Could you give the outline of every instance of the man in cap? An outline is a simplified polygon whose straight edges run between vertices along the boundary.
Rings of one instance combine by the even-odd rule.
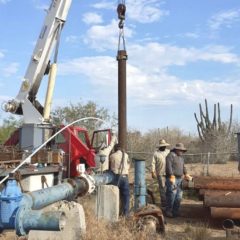
[[[161,207],[165,207],[166,205],[166,193],[165,180],[166,182],[165,175],[166,157],[169,153],[170,151],[166,148],[171,144],[169,144],[163,139],[162,138],[159,142],[159,144],[157,147],[158,149],[154,152],[152,160],[152,178],[157,178],[159,187],[159,190],[161,202]]]
[[[167,203],[165,215],[168,217],[178,217],[179,215],[179,210],[182,198],[182,194],[183,194],[181,186],[182,180],[184,178],[187,180],[191,180],[191,176],[187,174],[187,171],[185,167],[184,162],[183,153],[187,151],[187,149],[185,148],[183,143],[177,143],[176,145],[171,151],[166,158],[166,203]]]
[[[130,163],[128,155],[120,146],[121,145],[117,144],[114,147],[114,153],[110,155],[110,169],[115,175],[113,184],[119,187],[120,195],[122,203],[122,207],[123,211],[122,214],[127,217],[129,214],[130,191],[130,190],[128,178]]]

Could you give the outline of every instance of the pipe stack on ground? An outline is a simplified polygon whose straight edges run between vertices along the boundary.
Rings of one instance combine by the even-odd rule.
[[[184,181],[183,186],[185,188],[193,188],[198,190],[205,207],[209,207],[211,212],[211,216],[214,218],[231,219],[240,219],[240,178],[226,177],[197,177],[193,179],[193,182],[188,182]]]

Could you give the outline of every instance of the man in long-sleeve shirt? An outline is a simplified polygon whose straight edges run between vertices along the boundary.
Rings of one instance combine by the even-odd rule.
[[[182,198],[182,191],[181,186],[183,175],[186,179],[187,178],[191,176],[187,175],[187,171],[184,164],[184,159],[182,155],[183,153],[187,151],[187,150],[182,143],[178,143],[168,155],[166,158],[166,200],[167,204],[166,209],[166,216],[169,217],[175,217],[179,216],[179,211],[180,205]]]
[[[170,151],[166,147],[170,145],[163,139],[162,138],[159,142],[158,149],[154,152],[152,160],[152,178],[157,178],[159,187],[159,190],[161,202],[161,207],[165,207],[166,205],[166,191],[165,182],[166,180],[165,175],[166,161],[166,157],[169,153]]]

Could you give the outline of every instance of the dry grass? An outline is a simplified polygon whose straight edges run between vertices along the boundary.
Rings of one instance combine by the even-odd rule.
[[[83,240],[90,240],[94,239],[107,240],[126,240],[130,239],[135,240],[159,240],[164,239],[161,235],[154,233],[152,233],[146,230],[144,231],[138,231],[138,230],[134,221],[130,218],[129,219],[121,218],[118,222],[114,223],[110,223],[103,220],[97,220],[94,214],[94,212],[92,208],[86,207],[84,205],[87,205],[87,202],[83,202],[84,210],[85,208],[85,214],[87,230]]]
[[[186,225],[185,230],[186,235],[185,240],[204,240],[211,239],[210,230],[208,226],[204,224],[200,223],[198,226]]]

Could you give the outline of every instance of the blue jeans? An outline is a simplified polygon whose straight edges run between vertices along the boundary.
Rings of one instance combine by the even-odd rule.
[[[170,178],[166,178],[166,204],[167,204],[166,208],[166,212],[170,212],[174,215],[172,216],[176,216],[179,214],[179,210],[182,198],[183,191],[182,191],[181,187],[182,179],[180,178],[176,178],[175,184],[172,184],[169,179]]]
[[[120,195],[122,202],[122,207],[123,211],[122,213],[124,216],[128,216],[129,214],[129,209],[130,195],[130,191],[128,177],[126,176],[121,176],[117,174],[115,174],[115,176],[113,184],[119,187]]]

